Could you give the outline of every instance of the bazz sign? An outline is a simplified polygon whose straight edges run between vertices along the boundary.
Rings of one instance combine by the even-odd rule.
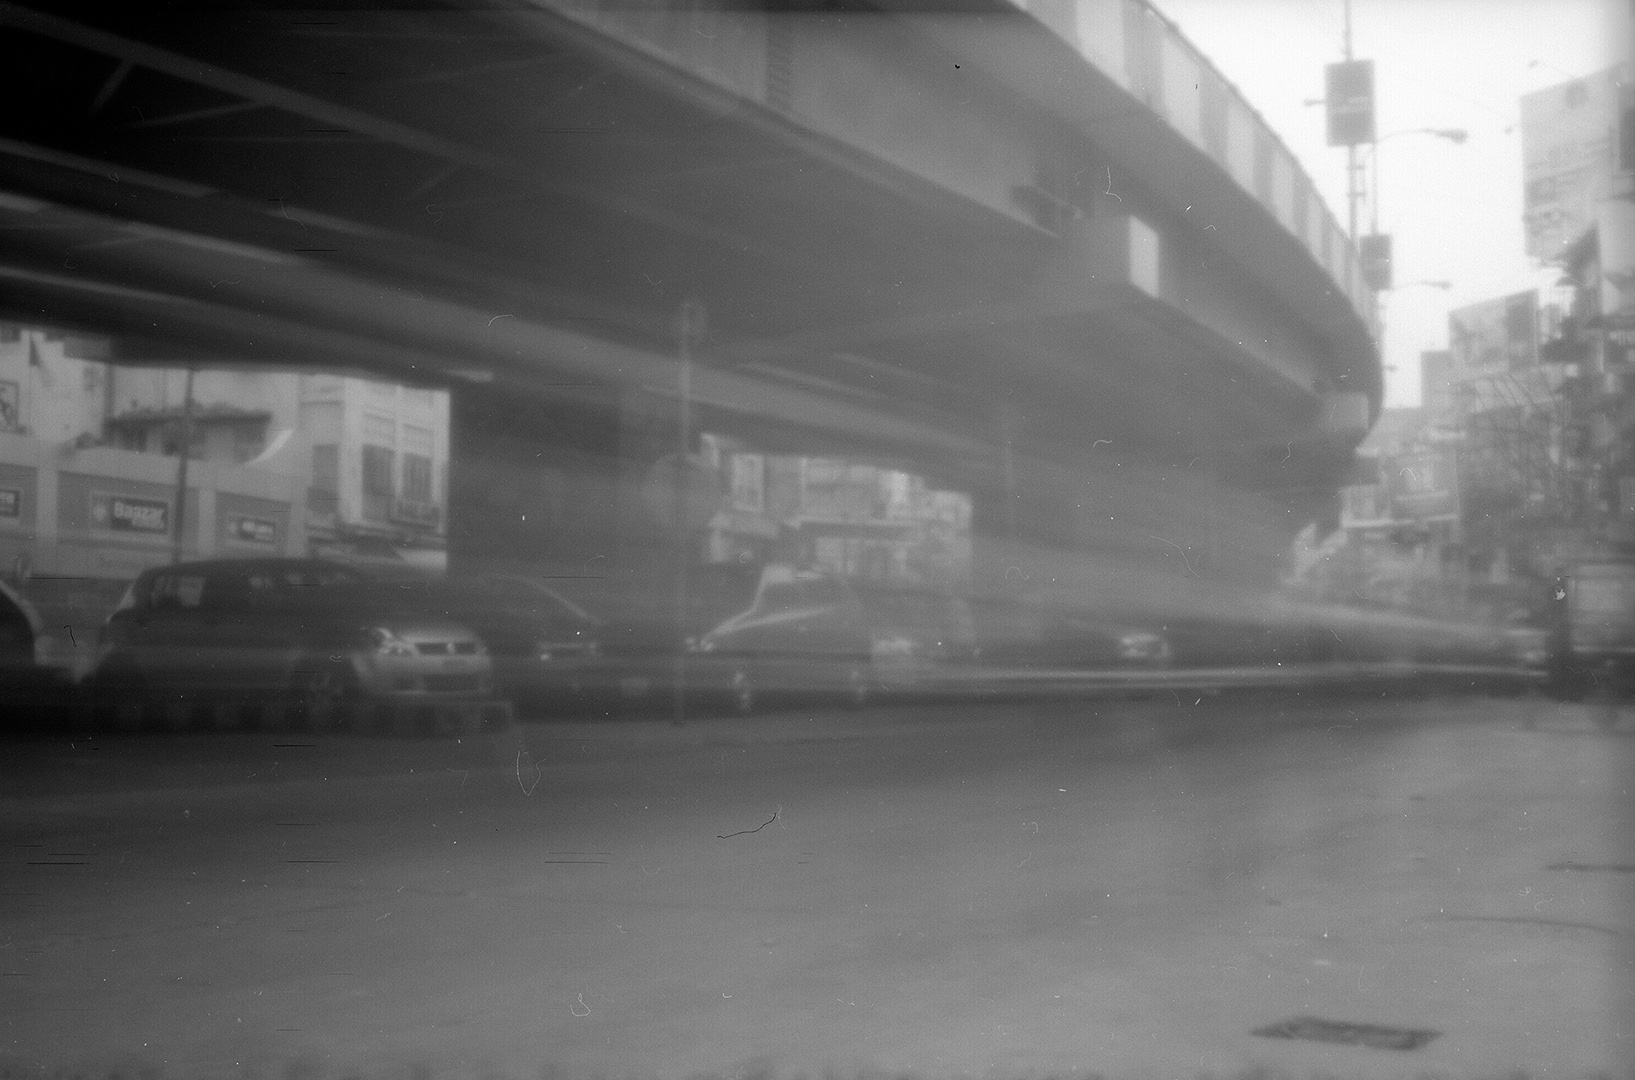
[[[169,501],[97,493],[92,496],[91,517],[94,525],[114,531],[135,532],[156,535],[167,535],[170,531],[170,517],[171,507]]]

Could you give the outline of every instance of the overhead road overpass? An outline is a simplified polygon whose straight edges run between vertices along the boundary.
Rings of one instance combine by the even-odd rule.
[[[1367,292],[1352,247],[1287,150],[1231,86],[1143,0],[964,0],[952,10],[917,3],[833,4],[770,12],[740,5],[544,1],[267,10],[235,5],[151,10],[76,3],[0,4],[5,91],[16,106],[0,117],[0,218],[6,227],[0,302],[8,316],[113,333],[123,360],[356,368],[455,387],[468,455],[509,434],[605,476],[616,495],[674,442],[677,307],[694,297],[710,312],[691,390],[698,423],[772,449],[831,450],[904,462],[976,494],[979,528],[1065,548],[1119,545],[1165,554],[1144,509],[1168,499],[1163,543],[1176,548],[1218,526],[1221,500],[1275,513],[1278,536],[1322,516],[1380,402],[1382,380]],[[629,515],[590,516],[568,546],[600,551]],[[1188,493],[1215,490],[1211,519]]]

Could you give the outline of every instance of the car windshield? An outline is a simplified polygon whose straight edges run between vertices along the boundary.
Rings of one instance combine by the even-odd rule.
[[[362,0],[356,3],[0,1],[0,1080],[1622,1080],[1635,1064],[1635,8],[1630,0]]]
[[[524,578],[499,577],[478,579],[462,586],[468,599],[473,602],[512,610],[525,611],[553,621],[587,624],[596,620],[582,607],[540,581]]]

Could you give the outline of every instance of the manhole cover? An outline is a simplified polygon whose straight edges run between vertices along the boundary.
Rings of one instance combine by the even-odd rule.
[[[1438,1036],[1439,1032],[1425,1029],[1397,1028],[1377,1025],[1327,1020],[1313,1017],[1296,1017],[1254,1030],[1252,1034],[1263,1037],[1308,1040],[1360,1046],[1379,1049],[1412,1050],[1420,1048]]]

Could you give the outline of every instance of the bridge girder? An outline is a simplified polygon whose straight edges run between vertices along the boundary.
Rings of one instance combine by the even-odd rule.
[[[192,352],[237,362],[358,366],[419,380],[491,379],[529,392],[599,400],[626,387],[673,394],[669,318],[683,297],[704,295],[714,308],[697,394],[725,422],[804,424],[811,438],[896,453],[955,454],[971,478],[989,470],[995,396],[1020,402],[1027,435],[1040,449],[1111,437],[1159,452],[1204,449],[1249,478],[1265,445],[1310,445],[1314,484],[1330,462],[1314,365],[1277,368],[1222,326],[1130,278],[1132,216],[1106,197],[1082,200],[1079,219],[1056,231],[1041,227],[1025,196],[1004,208],[820,123],[735,95],[634,43],[599,33],[567,7],[524,12],[481,5],[413,13],[342,12],[320,20],[256,11],[185,17],[56,4],[51,11],[0,5],[13,97],[55,101],[56,108],[13,112],[0,128],[14,241],[4,269],[13,314],[114,330],[150,360]],[[1042,112],[1018,126],[1031,171],[1077,137]],[[989,113],[1026,114],[1015,89],[988,83]],[[948,51],[911,20],[897,20],[925,62]],[[948,127],[941,100],[920,93],[917,117]],[[1135,183],[1124,191],[1160,219],[1162,199]],[[1183,228],[1173,250],[1196,254]]]

